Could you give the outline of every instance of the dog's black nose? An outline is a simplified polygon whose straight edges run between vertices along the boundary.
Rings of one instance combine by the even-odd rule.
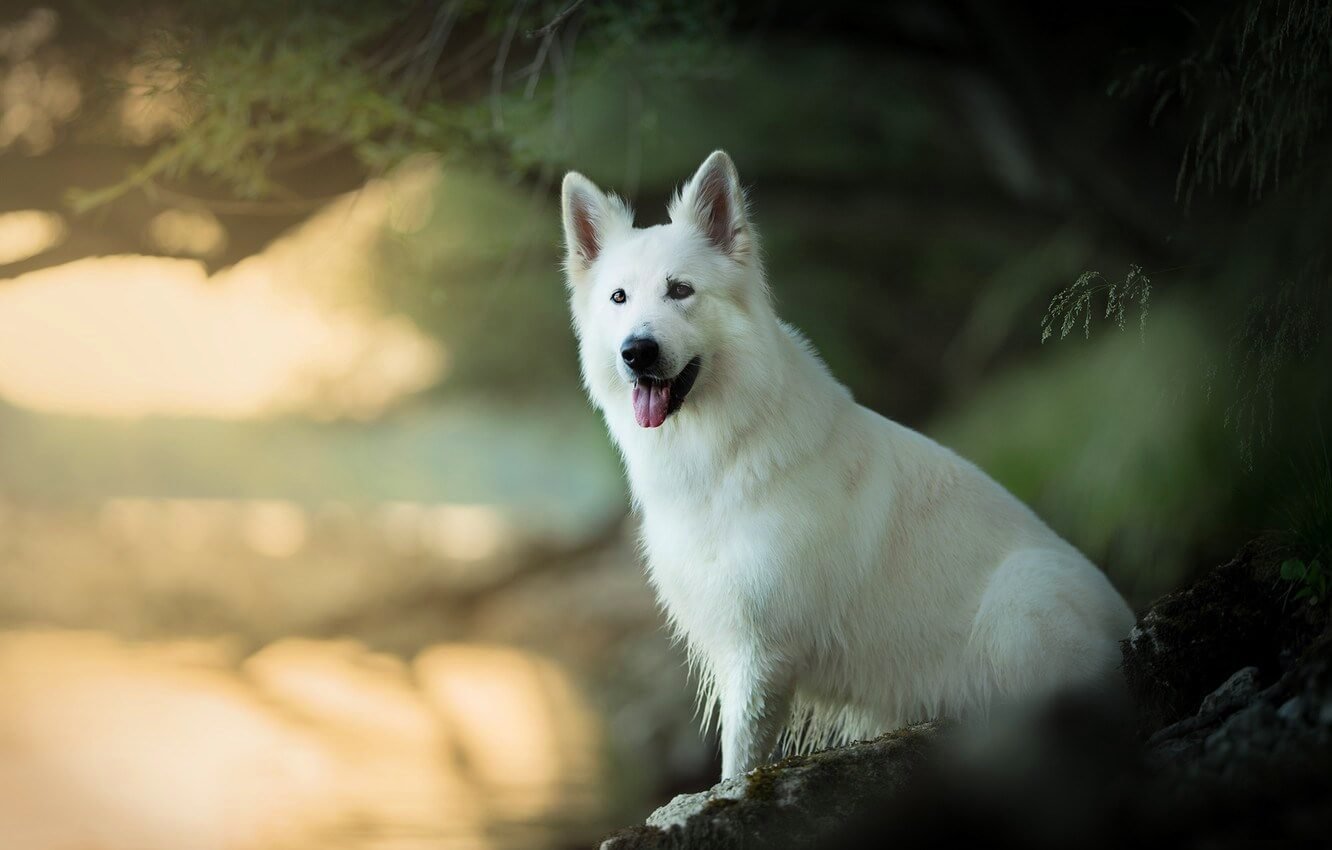
[[[621,348],[621,354],[624,361],[634,372],[641,373],[650,369],[657,364],[659,357],[659,347],[654,339],[647,337],[631,337],[624,342]]]

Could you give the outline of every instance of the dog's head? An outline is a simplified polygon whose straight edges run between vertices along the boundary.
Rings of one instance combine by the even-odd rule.
[[[563,182],[563,220],[566,245],[566,270],[586,383],[595,401],[609,412],[631,411],[639,427],[654,428],[705,392],[711,370],[764,285],[735,167],[727,154],[718,150],[710,155],[669,206],[670,223],[638,230],[633,225],[633,214],[619,198],[606,195],[581,174],[570,172]]]

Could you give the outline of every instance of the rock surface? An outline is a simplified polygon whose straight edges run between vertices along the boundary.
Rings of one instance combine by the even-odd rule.
[[[794,756],[725,781],[704,792],[680,795],[648,817],[644,827],[630,828],[602,842],[602,849],[766,846],[772,844],[797,845],[816,840],[858,813],[867,800],[901,791],[936,748],[943,724],[930,722],[901,729],[866,742],[803,756]]]
[[[1124,672],[1145,731],[1167,725],[1196,712],[1202,699],[1238,670],[1254,666],[1255,676],[1270,682],[1310,644],[1326,622],[1326,608],[1317,609],[1291,600],[1291,584],[1279,580],[1279,552],[1256,542],[1242,549],[1232,561],[1213,570],[1189,587],[1162,597],[1144,614],[1124,645]]]
[[[778,762],[696,794],[681,795],[651,815],[644,826],[623,830],[602,843],[603,850],[855,846],[871,841],[1015,843],[1024,846],[1120,846],[1167,841],[1188,846],[1232,846],[1257,839],[1328,840],[1332,822],[1332,641],[1327,607],[1294,602],[1289,584],[1278,578],[1278,552],[1255,544],[1191,586],[1156,601],[1124,644],[1124,670],[1131,704],[1115,705],[1069,697],[1022,721],[996,725],[982,737],[933,723],[904,728],[874,740]]]

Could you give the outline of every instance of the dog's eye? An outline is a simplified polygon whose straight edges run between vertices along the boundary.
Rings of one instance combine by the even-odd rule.
[[[617,289],[612,292],[611,297],[612,302],[619,304],[623,304],[627,299],[626,292],[622,289]]]
[[[675,300],[682,300],[694,294],[694,290],[692,286],[682,281],[668,281],[667,296]]]

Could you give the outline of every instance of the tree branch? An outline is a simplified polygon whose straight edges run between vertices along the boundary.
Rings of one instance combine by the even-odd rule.
[[[549,36],[560,26],[583,4],[586,0],[575,0],[560,12],[550,21],[542,27],[525,31],[524,35],[526,39],[544,38]]]

